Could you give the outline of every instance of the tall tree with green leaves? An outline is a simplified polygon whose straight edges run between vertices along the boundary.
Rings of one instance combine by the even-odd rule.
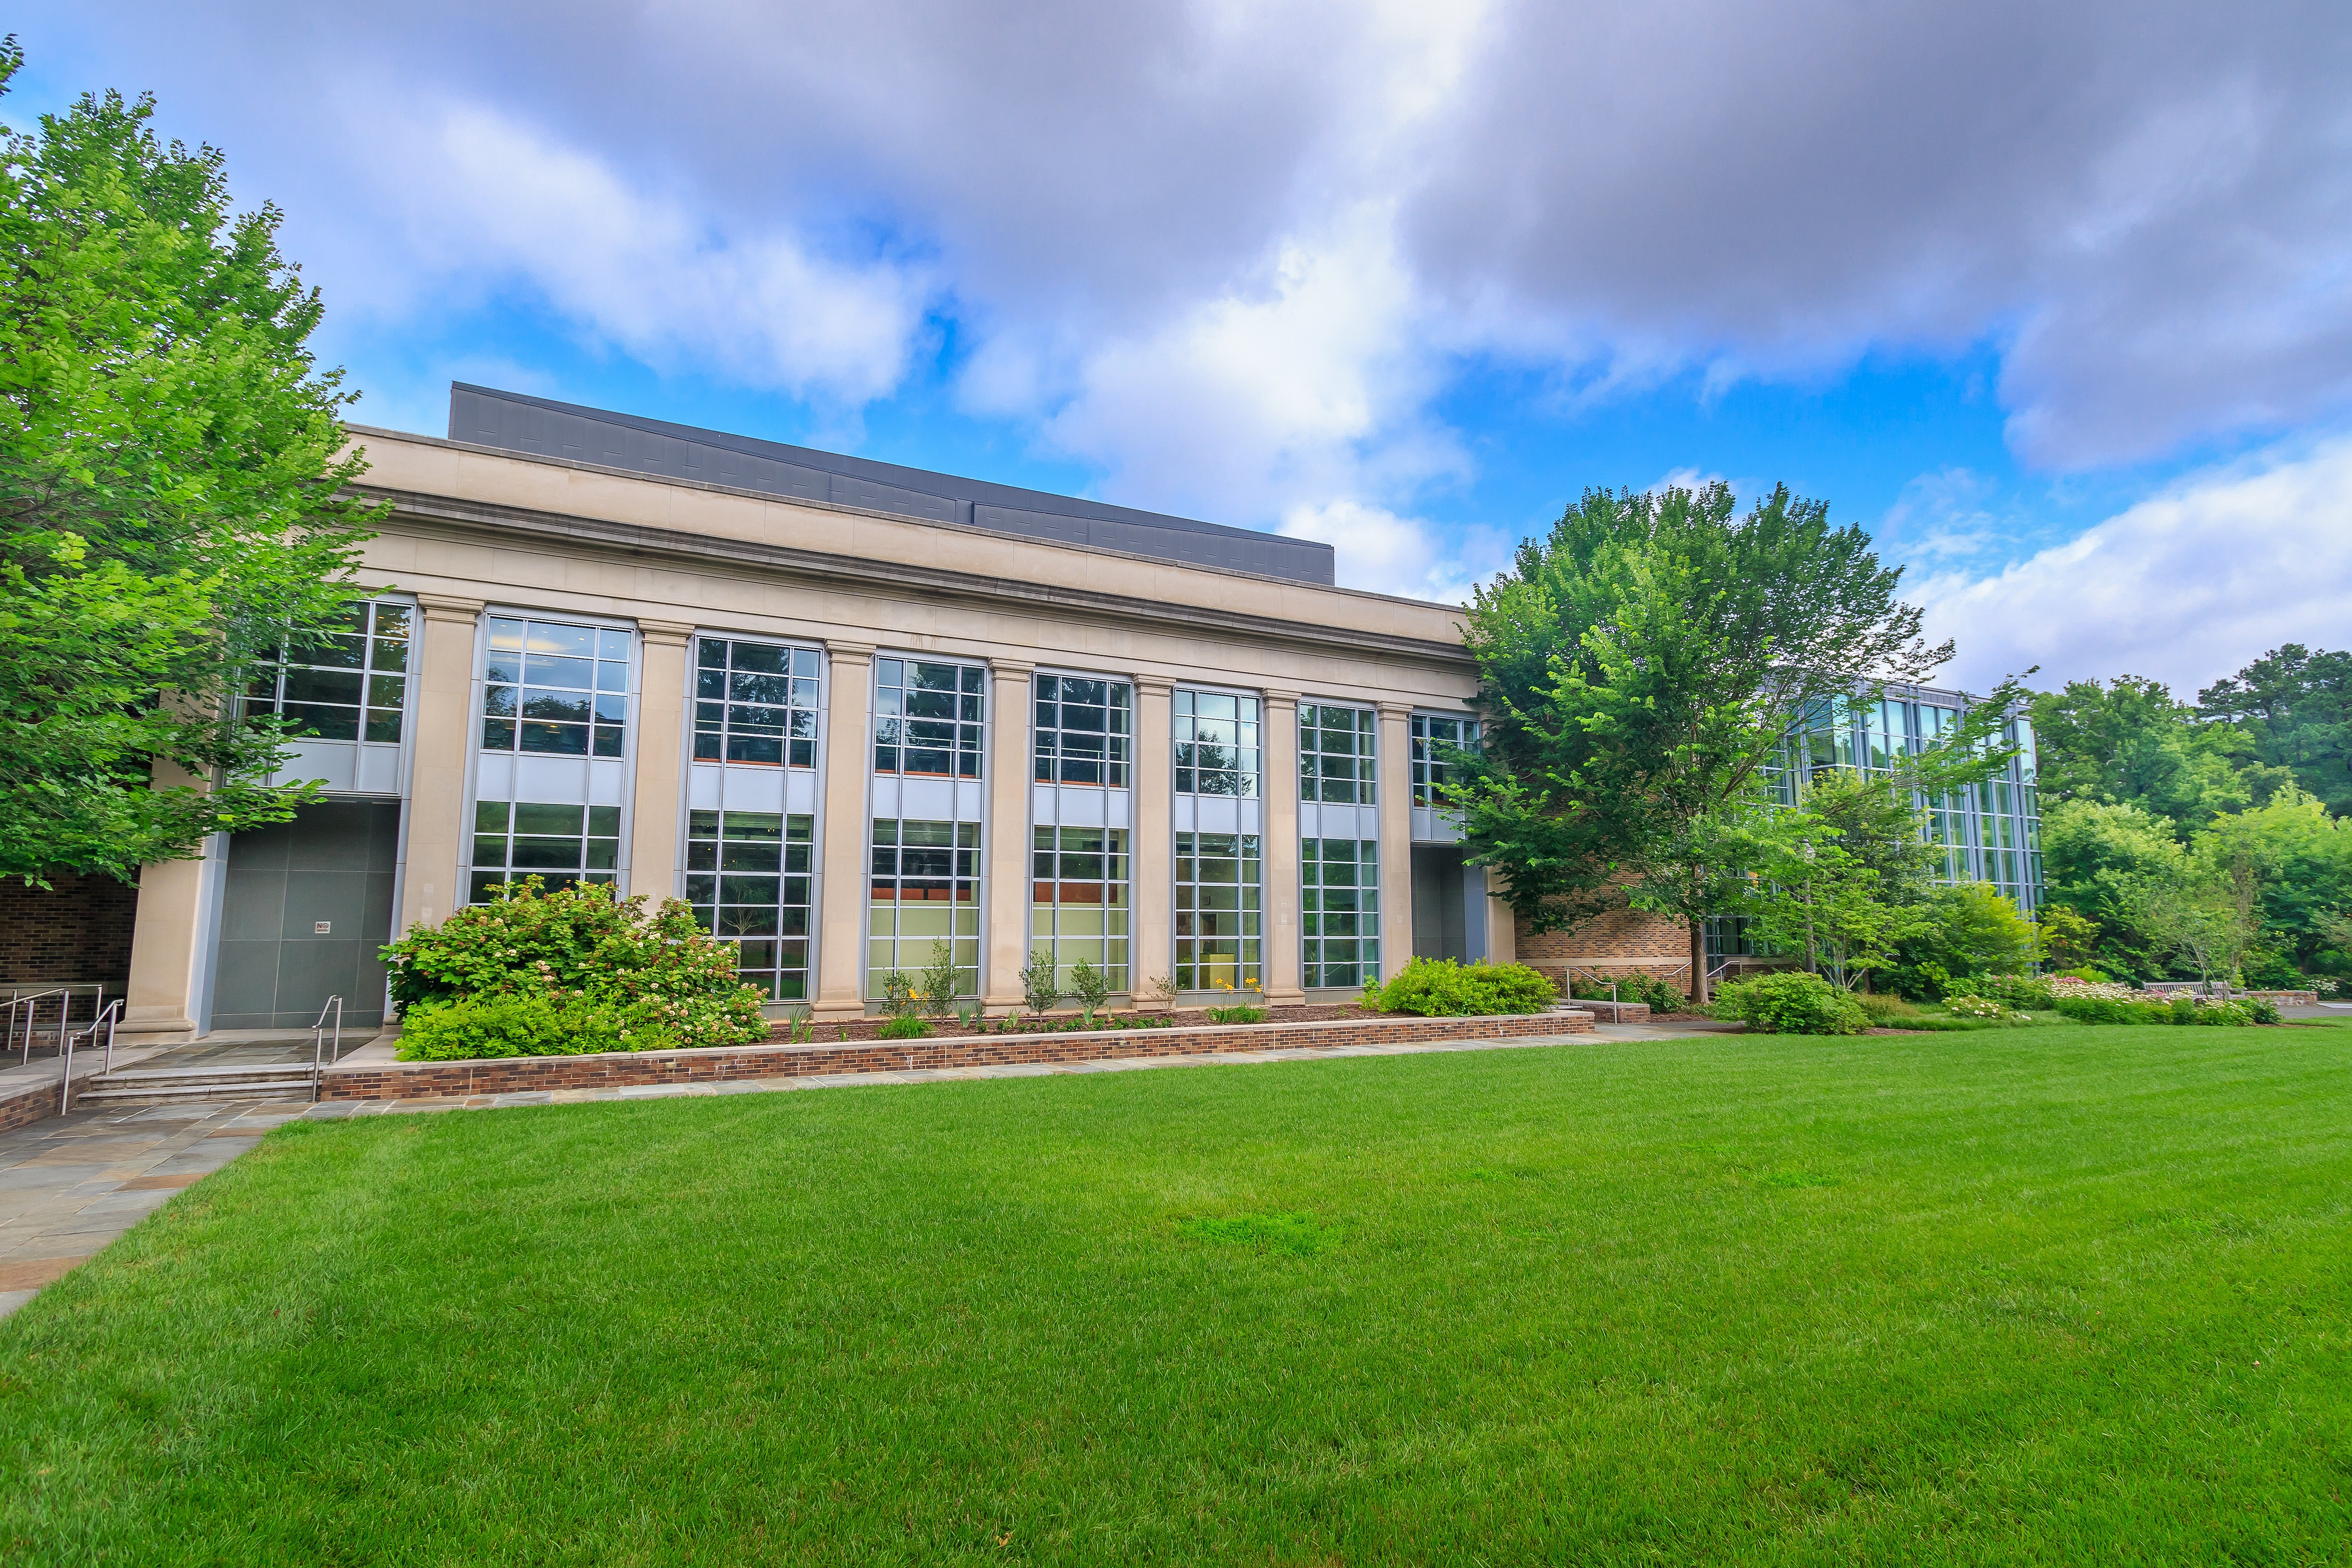
[[[2219,813],[2239,810],[2288,781],[2287,773],[2253,763],[2252,737],[2235,725],[2210,721],[2158,681],[2123,675],[2104,685],[2095,680],[2074,680],[2059,691],[2035,694],[2029,710],[2036,731],[2041,793],[2046,802],[2081,801],[2135,805],[2174,824],[2183,835]]]
[[[2291,773],[2297,786],[2338,817],[2352,815],[2352,653],[2312,650],[2292,642],[2256,658],[2236,674],[2200,690],[2198,709],[2204,717],[2236,728],[2251,738],[2252,756],[2257,763]]]
[[[1868,700],[1885,679],[1921,679],[1950,656],[1919,637],[1919,612],[1895,597],[1901,570],[1882,565],[1860,528],[1832,526],[1825,505],[1779,487],[1743,515],[1726,484],[1642,493],[1589,490],[1545,538],[1522,543],[1512,570],[1475,594],[1465,638],[1480,667],[1486,728],[1477,755],[1455,754],[1448,803],[1463,815],[1471,858],[1497,873],[1505,899],[1538,931],[1568,929],[1621,900],[1690,921],[1694,990],[1705,993],[1704,917],[1722,906],[1754,868],[1737,863],[1741,818],[1762,805],[1764,781],[1796,719],[1823,701]]]
[[[322,306],[277,249],[278,209],[232,214],[221,153],[161,142],[150,128],[152,102],[89,95],[27,133],[0,127],[0,873],[37,880],[52,869],[132,878],[142,863],[193,855],[207,834],[286,818],[310,792],[268,783],[284,742],[275,723],[241,721],[235,705],[258,656],[331,622],[351,598],[355,552],[374,514],[346,492],[364,467],[345,444],[340,372],[319,370],[307,346]],[[0,53],[0,92],[24,58],[12,37]]]

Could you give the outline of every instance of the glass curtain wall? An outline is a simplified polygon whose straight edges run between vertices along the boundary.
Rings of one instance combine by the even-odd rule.
[[[1305,986],[1309,989],[1359,987],[1379,977],[1380,885],[1377,840],[1306,838],[1301,842],[1302,932]]]
[[[621,810],[618,806],[485,801],[478,803],[471,847],[468,901],[479,902],[493,899],[496,886],[539,875],[548,891],[579,883],[611,884],[615,879],[619,845]]]
[[[1131,698],[1128,682],[1101,679],[1040,674],[1035,680],[1034,749],[1035,783],[1123,788],[1129,784]]]
[[[1254,697],[1178,689],[1173,695],[1176,793],[1255,799],[1260,793],[1259,700]]]
[[[975,665],[878,657],[874,662],[875,742],[874,769],[878,773],[973,779],[982,777],[985,670]]]
[[[693,757],[698,762],[813,768],[820,702],[820,651],[762,641],[698,637]]]
[[[884,976],[895,970],[913,977],[932,962],[935,943],[947,941],[959,973],[959,994],[978,994],[980,952],[980,824],[968,822],[877,819],[872,825],[866,995],[884,995]]]
[[[490,620],[481,739],[482,751],[614,758],[624,756],[634,637],[629,631],[520,618],[495,617]]]
[[[1175,854],[1175,984],[1180,991],[1257,991],[1263,988],[1260,952],[1260,854],[1258,835],[1177,833]]]
[[[1451,775],[1442,758],[1443,748],[1449,746],[1465,752],[1477,750],[1478,728],[1476,720],[1415,713],[1410,720],[1412,805],[1417,807],[1442,807],[1444,804],[1436,793]]]
[[[1370,805],[1375,804],[1377,717],[1376,710],[1342,705],[1302,703],[1298,709],[1299,734],[1300,800],[1306,802]]]
[[[401,739],[414,610],[404,605],[372,601],[352,605],[344,619],[310,642],[286,648],[258,668],[242,702],[246,714],[281,713],[296,735],[329,740],[397,743]]]
[[[1129,835],[1122,829],[1042,826],[1033,828],[1032,952],[1042,948],[1053,956],[1059,985],[1069,993],[1071,969],[1082,960],[1108,976],[1111,991],[1129,991]]]
[[[740,976],[776,1001],[805,1000],[808,995],[813,816],[803,814],[697,810],[690,812],[687,849],[686,897],[700,924],[718,938],[736,945]]]

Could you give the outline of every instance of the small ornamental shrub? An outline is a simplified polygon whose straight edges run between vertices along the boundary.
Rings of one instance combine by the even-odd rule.
[[[1900,1028],[1912,1026],[1926,1016],[1914,1005],[1901,996],[1889,994],[1853,994],[1853,1000],[1860,1006],[1874,1026]]]
[[[1552,980],[1521,963],[1496,964],[1482,961],[1465,966],[1454,960],[1413,959],[1379,992],[1380,1010],[1431,1016],[1458,1016],[1540,1013],[1559,1001],[1559,994]]]
[[[881,982],[882,994],[880,999],[884,1016],[894,1019],[910,1018],[917,1016],[919,1006],[914,980],[901,971],[892,970],[884,974]]]
[[[483,1054],[505,1056],[720,1047],[765,1040],[770,1033],[760,992],[737,978],[733,946],[713,941],[683,901],[666,899],[648,918],[644,897],[618,900],[609,886],[582,885],[548,891],[537,877],[507,886],[494,900],[460,908],[436,928],[418,928],[383,950],[394,999],[402,1010],[404,1059],[457,1059],[480,1046]],[[426,1016],[461,1005],[467,1012]]]
[[[2146,1000],[2145,994],[2130,985],[2104,980],[2089,981],[2072,975],[2051,976],[2047,983],[2053,997],[2053,1006],[2063,998],[2095,998],[2121,1001]]]
[[[879,1037],[886,1039],[917,1039],[928,1037],[933,1033],[930,1024],[921,1017],[909,1014],[889,1017],[880,1027]]]
[[[1111,991],[1108,974],[1083,959],[1072,965],[1069,975],[1070,994],[1088,1017],[1104,1010]]]
[[[1945,1013],[1953,1017],[1992,1023],[2013,1022],[2019,1023],[2031,1022],[2027,1015],[2006,1006],[1991,996],[1956,994],[1947,998],[1944,1005]]]
[[[1205,1010],[1208,1020],[1213,1024],[1224,1025],[1240,1025],[1264,1023],[1268,1016],[1265,1008],[1244,1005],[1224,1006],[1212,1006]]]
[[[2250,1026],[2261,1020],[2253,1008],[2245,1003],[2210,1003],[2186,997],[2169,1003],[2152,1000],[2124,1000],[2109,996],[2073,994],[2061,991],[2056,1010],[2075,1022],[2098,1025]]]
[[[1027,1011],[1033,1014],[1043,1014],[1050,1011],[1062,998],[1054,955],[1049,949],[1039,948],[1033,951],[1019,974]]]
[[[933,942],[929,962],[921,972],[915,986],[915,994],[923,1016],[943,1020],[953,1014],[960,987],[960,979],[950,943],[944,940]]]
[[[2008,974],[1976,976],[1954,979],[1946,986],[1948,997],[1973,997],[1989,999],[2014,1009],[2049,1009],[2054,1006],[2054,991],[2050,980],[2039,977]]]
[[[2267,1025],[2276,1025],[2283,1021],[2277,1004],[2266,998],[2256,997],[2247,999],[2236,1005],[2244,1008],[2257,1024]]]
[[[1762,1033],[1827,1035],[1862,1034],[1869,1026],[1869,1016],[1852,995],[1815,974],[1801,971],[1776,972],[1723,986],[1717,994],[1716,1016],[1741,1020],[1751,1029]]]
[[[1681,1013],[1688,1005],[1684,993],[1670,983],[1639,971],[1619,976],[1599,978],[1582,976],[1572,979],[1570,994],[1574,1000],[1612,1000],[1612,983],[1614,982],[1614,1001],[1646,1005],[1655,1013]]]

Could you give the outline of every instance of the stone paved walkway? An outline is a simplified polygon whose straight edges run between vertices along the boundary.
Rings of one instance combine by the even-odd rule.
[[[164,1106],[122,1106],[74,1111],[0,1134],[0,1318],[13,1312],[38,1289],[94,1254],[178,1192],[247,1151],[267,1131],[304,1112],[305,1104],[208,1103]]]

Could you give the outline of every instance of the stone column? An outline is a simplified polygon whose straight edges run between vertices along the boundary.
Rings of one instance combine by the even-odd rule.
[[[435,594],[418,595],[424,622],[418,657],[411,783],[405,805],[405,869],[394,926],[396,937],[414,925],[436,926],[461,900],[471,825],[463,820],[468,757],[478,720],[472,680],[478,620],[484,601]]]
[[[688,623],[639,620],[642,652],[627,892],[648,895],[648,910],[679,894],[679,816],[683,808],[684,731],[688,683],[687,652],[694,629]]]
[[[1033,662],[991,658],[993,710],[990,733],[986,879],[987,894],[986,942],[981,985],[983,1006],[1000,1014],[1023,1005],[1024,996],[1020,973],[1030,952],[1030,809]]]
[[[1516,963],[1516,916],[1509,904],[1491,892],[1478,902],[1483,907],[1486,933],[1486,956],[1489,962],[1496,963]],[[1500,886],[1499,879],[1489,869],[1485,872],[1489,889]]]
[[[1130,913],[1129,994],[1140,1003],[1154,980],[1173,975],[1172,903],[1172,681],[1145,677],[1134,681],[1136,705],[1132,779],[1133,823],[1130,832]]]
[[[1297,692],[1265,689],[1261,733],[1265,824],[1262,848],[1264,918],[1262,921],[1263,994],[1270,1005],[1297,1005],[1306,1002],[1302,974]]]
[[[1410,741],[1410,704],[1382,700],[1378,705],[1379,723],[1376,763],[1380,858],[1381,973],[1384,980],[1397,974],[1412,957],[1412,910]]]
[[[146,864],[141,868],[131,961],[119,1037],[146,1046],[193,1040],[197,1028],[194,1005],[210,937],[206,906],[211,877],[225,872],[226,835],[207,837],[201,858]],[[153,768],[153,788],[210,788],[207,783],[166,762]],[[78,1025],[89,1020],[79,1012],[73,1021]],[[46,1020],[51,1003],[42,1003]]]
[[[867,825],[872,741],[870,702],[873,644],[827,641],[829,688],[824,722],[823,855],[818,886],[817,991],[812,1012],[817,1018],[839,1020],[863,1017],[867,881],[870,863]]]

